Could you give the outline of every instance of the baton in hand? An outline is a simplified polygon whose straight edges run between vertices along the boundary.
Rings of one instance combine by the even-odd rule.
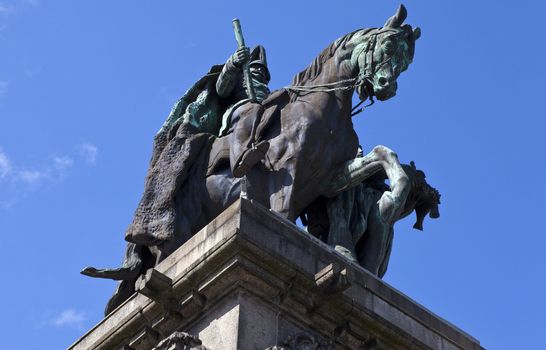
[[[255,92],[250,73],[249,62],[245,62],[242,68],[243,70],[244,79],[247,91],[248,96],[251,101],[255,101]],[[239,49],[240,48],[245,46],[244,38],[243,36],[239,19],[235,18],[232,22],[233,22],[233,26]]]

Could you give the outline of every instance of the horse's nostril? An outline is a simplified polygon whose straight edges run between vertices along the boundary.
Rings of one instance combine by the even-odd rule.
[[[378,80],[378,84],[381,86],[383,86],[387,85],[388,82],[386,78],[382,77],[381,76]]]

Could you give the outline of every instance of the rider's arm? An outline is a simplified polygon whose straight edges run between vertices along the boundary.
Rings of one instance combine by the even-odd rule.
[[[229,58],[224,66],[216,84],[216,88],[217,92],[220,97],[226,97],[230,95],[237,82],[238,76],[241,70],[242,65],[249,59],[249,49],[245,47],[240,48]]]

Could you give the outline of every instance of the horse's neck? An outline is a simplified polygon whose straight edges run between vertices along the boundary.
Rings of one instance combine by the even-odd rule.
[[[346,109],[351,107],[354,88],[346,88],[352,84],[351,79],[356,78],[357,74],[356,70],[352,65],[350,52],[344,52],[341,54],[337,53],[324,62],[320,73],[314,78],[301,83],[301,85],[311,87],[317,91],[330,90],[326,93],[320,93],[302,94],[298,99],[307,101],[311,98],[314,104],[323,108],[326,113],[327,107],[325,106],[337,105],[339,109]],[[332,114],[333,110],[328,108],[328,112]]]
[[[326,61],[324,64],[322,72],[311,82],[306,85],[332,84],[356,78],[358,73],[356,68],[351,61],[351,50],[344,50],[341,52],[337,53]]]
[[[366,45],[369,39],[367,34],[369,30],[365,29],[347,35],[339,39],[332,45],[336,45],[335,52],[318,67],[309,66],[306,70],[320,69],[319,74],[305,81],[300,81],[298,85],[308,86],[318,90],[322,89],[333,89],[334,91],[328,94],[322,94],[321,99],[334,99],[338,101],[342,101],[342,106],[347,104],[350,106],[354,89],[349,87],[353,82],[352,80],[357,78],[358,74],[358,63],[354,56],[357,52],[361,52]],[[316,60],[312,65],[318,64]]]
[[[337,118],[336,109],[344,115],[350,116],[352,101],[352,96],[355,88],[350,85],[357,83],[355,82],[359,72],[358,63],[358,56],[368,44],[370,29],[364,29],[348,34],[335,42],[320,55],[306,70],[302,71],[294,81],[295,85],[305,86],[310,88],[311,93],[306,93],[298,94],[296,99],[307,103],[311,102],[325,113],[335,113],[330,118]],[[332,52],[331,56],[324,60],[324,58]],[[318,75],[312,74],[318,70]]]

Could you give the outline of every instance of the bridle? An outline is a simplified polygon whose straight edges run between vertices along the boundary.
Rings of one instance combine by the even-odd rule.
[[[369,39],[365,47],[356,57],[357,63],[360,55],[364,54],[364,69],[359,72],[358,76],[354,78],[341,80],[331,83],[312,85],[293,85],[285,86],[284,89],[294,92],[324,92],[328,93],[332,92],[350,90],[362,86],[370,100],[369,104],[361,108],[355,112],[355,109],[359,107],[365,100],[359,96],[360,102],[352,108],[352,112],[351,117],[361,112],[375,103],[373,96],[373,77],[382,67],[391,61],[392,55],[378,64],[374,63],[374,54],[376,49],[377,37],[382,34],[388,32],[392,32],[399,33],[395,29],[389,28],[380,28],[374,33],[369,34]]]

